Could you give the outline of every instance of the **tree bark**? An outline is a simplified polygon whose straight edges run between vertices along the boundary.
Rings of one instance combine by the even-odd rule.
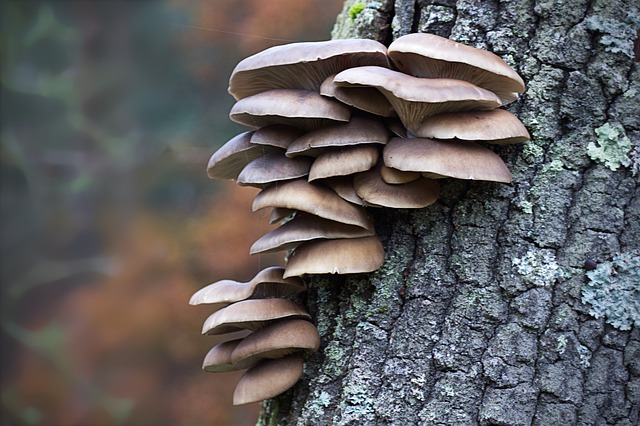
[[[633,52],[640,12],[637,0],[555,1],[406,0],[367,2],[347,1],[334,29],[333,38],[364,37],[386,42],[411,32],[430,32],[497,53],[519,72],[527,84],[527,92],[507,108],[523,121],[533,137],[527,144],[495,148],[513,172],[513,184],[447,180],[438,203],[420,210],[371,209],[387,255],[383,268],[369,275],[311,277],[306,302],[322,337],[321,350],[306,359],[304,378],[289,392],[264,404],[259,423],[265,425],[533,425],[637,425],[640,406],[640,333],[636,324],[626,331],[612,326],[610,317],[594,318],[592,308],[581,301],[587,270],[640,248],[639,146],[640,136],[640,71]],[[614,170],[589,155],[588,144],[600,142],[595,131],[608,123],[634,144],[627,157],[633,161]],[[362,2],[363,10],[351,7]]]

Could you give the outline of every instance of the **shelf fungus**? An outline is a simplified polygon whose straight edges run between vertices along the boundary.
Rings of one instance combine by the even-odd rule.
[[[253,210],[271,209],[271,223],[280,225],[256,241],[249,253],[285,252],[286,266],[268,268],[246,283],[223,279],[194,293],[191,304],[210,304],[214,310],[203,326],[203,333],[232,336],[212,348],[206,356],[203,369],[212,372],[248,369],[237,385],[233,403],[243,404],[273,397],[293,386],[303,373],[303,354],[319,349],[320,339],[304,307],[287,298],[305,290],[303,276],[310,274],[352,274],[373,272],[383,264],[385,253],[382,241],[377,237],[370,208],[426,208],[438,200],[442,178],[511,183],[512,175],[504,161],[495,151],[497,146],[528,141],[531,135],[516,116],[500,107],[516,100],[525,89],[523,79],[498,55],[431,34],[418,33],[400,37],[387,47],[373,40],[339,40],[290,44],[269,48],[241,61],[231,73],[228,92],[237,100],[230,113],[231,120],[250,127],[214,152],[206,169],[210,178],[225,179],[261,189],[251,205]]]

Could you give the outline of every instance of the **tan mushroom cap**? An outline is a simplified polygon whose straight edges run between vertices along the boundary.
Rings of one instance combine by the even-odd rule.
[[[415,33],[403,36],[394,41],[388,48],[388,55],[394,66],[400,71],[417,77],[461,79],[496,93],[501,99],[504,104],[517,99],[516,93],[524,93],[525,87],[522,78],[498,56],[490,52],[455,42],[451,40],[431,34]]]
[[[409,132],[415,133],[420,124],[428,117],[447,112],[494,109],[501,105],[500,99],[493,93],[465,81],[445,78],[419,78],[381,67],[367,66],[348,69],[336,75],[334,82],[339,85],[361,87],[375,87],[386,97],[394,108],[403,124]]]
[[[252,299],[276,297],[287,297],[287,296],[300,293],[306,290],[306,286],[300,279],[283,278],[284,268],[277,266],[272,266],[262,270],[251,280],[247,282],[239,282],[231,280],[224,280],[218,281],[206,286],[194,293],[189,302],[191,305],[206,304],[210,304],[215,311],[235,302],[248,299]]]
[[[354,66],[368,65],[389,66],[386,54],[386,47],[377,41],[357,39],[344,39],[327,41],[294,43],[272,47],[246,58],[237,64],[232,73],[229,83],[229,93],[237,100],[271,89],[284,89],[288,88],[318,91],[321,84],[327,76]]]
[[[407,171],[403,171],[392,168],[382,165],[380,169],[380,175],[384,182],[394,185],[403,184],[413,181],[419,178],[421,174],[417,172]]]
[[[298,138],[303,132],[302,130],[294,127],[281,124],[274,124],[256,129],[251,137],[251,143],[253,144],[274,146],[279,148],[286,149],[292,141]]]
[[[253,132],[249,131],[240,134],[232,138],[213,154],[208,162],[207,171],[209,178],[225,179],[229,180],[236,179],[239,174],[246,165],[253,160],[259,157],[275,150],[276,148],[269,146],[253,145],[250,141]]]
[[[265,326],[274,321],[285,318],[296,319],[310,319],[309,315],[303,307],[291,300],[279,298],[272,298],[268,299],[257,299],[243,300],[232,304],[215,312],[205,320],[202,330],[202,334],[211,334],[215,335],[233,332],[240,330],[257,330]]]
[[[295,353],[279,359],[267,359],[254,366],[247,370],[241,378],[236,387],[233,398],[233,405],[240,405],[264,400],[272,398],[284,392],[289,389],[299,380],[303,373],[303,357],[302,353]]]
[[[389,138],[389,134],[383,123],[378,120],[355,116],[347,123],[338,123],[319,128],[303,135],[291,143],[287,149],[286,155],[290,157],[300,155],[304,155],[316,157],[322,152],[327,149],[339,146],[350,146],[364,144],[386,144]]]
[[[345,104],[375,115],[386,117],[396,117],[397,114],[388,100],[376,88],[357,87],[359,88],[343,87],[339,86],[334,83],[333,79],[335,75],[331,75],[323,82],[320,88],[320,94],[329,97],[334,98]]]
[[[331,122],[348,122],[351,114],[350,108],[339,102],[323,96],[316,92],[304,90],[282,89],[274,89],[244,98],[235,103],[229,115],[232,121],[251,127],[257,128],[275,124],[282,124],[306,130],[317,128]]]
[[[380,169],[377,168],[372,170],[358,174],[354,178],[354,188],[357,194],[368,204],[374,206],[397,208],[421,208],[432,204],[438,199],[439,193],[439,184],[433,180],[420,177],[420,178],[404,184],[392,185],[385,182],[380,175]]]
[[[424,138],[447,139],[478,140],[496,144],[511,144],[520,143],[530,139],[528,131],[519,119],[508,111],[501,109],[495,109],[488,111],[456,112],[433,116],[424,121],[416,132],[416,136]]]
[[[277,359],[301,351],[317,351],[320,346],[320,338],[316,328],[311,322],[304,320],[282,320],[256,331],[237,344],[231,355],[231,362],[235,368],[249,368],[262,359]]]
[[[293,179],[307,176],[313,163],[313,159],[309,157],[301,156],[294,158],[285,157],[284,151],[278,151],[269,153],[257,158],[244,167],[236,179],[237,183],[242,186],[252,186],[262,188],[268,184],[273,182]]]
[[[220,343],[212,347],[212,349],[208,351],[203,362],[202,369],[206,372],[222,372],[235,371],[241,368],[233,365],[232,360],[232,353],[238,344],[238,343],[244,339],[236,339]]]
[[[275,183],[262,190],[254,199],[252,206],[253,212],[268,207],[277,207],[297,210],[307,212],[323,218],[347,224],[359,226],[363,228],[369,227],[370,220],[365,209],[347,202],[341,198],[333,190],[318,184],[310,183],[303,179]]]
[[[469,141],[444,141],[422,138],[409,139],[393,138],[383,151],[383,160],[385,165],[399,170],[432,173],[443,176],[463,179],[493,181],[507,183],[511,182],[512,178],[510,171],[499,156],[487,148]]]
[[[362,206],[367,204],[358,196],[353,187],[353,176],[339,176],[326,179],[322,182],[336,192],[341,198],[351,203]]]
[[[341,176],[353,174],[371,169],[378,161],[380,155],[379,148],[374,145],[369,144],[344,147],[332,150],[327,150],[319,155],[313,162],[309,171],[308,181],[327,178],[337,176]],[[299,155],[295,158],[302,158]]]
[[[373,220],[370,220],[367,228],[340,223],[309,214],[299,213],[291,220],[271,231],[259,239],[251,246],[250,253],[253,254],[287,250],[295,247],[304,242],[317,239],[358,238],[373,235],[375,234]]]
[[[301,244],[295,249],[289,258],[284,276],[289,277],[307,274],[344,274],[372,272],[380,267],[384,261],[384,252],[381,241],[376,235],[367,237],[351,239],[316,240]]]

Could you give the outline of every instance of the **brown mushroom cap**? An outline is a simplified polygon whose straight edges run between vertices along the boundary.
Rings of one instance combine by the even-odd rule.
[[[416,136],[423,138],[476,140],[497,144],[511,144],[520,143],[530,139],[528,131],[518,118],[508,111],[501,109],[487,111],[457,112],[437,115],[430,117],[421,124],[416,131]]]
[[[234,366],[232,362],[232,353],[238,344],[238,343],[244,339],[236,339],[220,343],[212,347],[212,349],[208,351],[203,362],[202,369],[206,372],[223,372],[234,371],[243,367]]]
[[[375,87],[386,97],[394,108],[405,127],[414,134],[419,125],[428,117],[446,112],[493,109],[501,105],[499,98],[491,92],[465,81],[445,78],[419,78],[381,67],[367,66],[348,69],[336,75],[334,82],[339,85],[359,87]]]
[[[283,89],[276,89],[256,94],[239,100],[232,108],[229,116],[232,121],[251,127],[257,128],[275,124],[282,124],[302,129],[314,129],[332,122],[348,122],[351,114],[350,109],[342,103],[323,96],[316,92],[303,90]]]
[[[300,378],[303,372],[303,357],[301,353],[295,353],[285,357],[276,359],[267,359],[252,367],[245,372],[236,387],[233,398],[233,405],[240,405],[272,398],[284,392],[293,386]]]
[[[313,162],[309,171],[308,181],[336,176],[341,176],[353,174],[371,169],[378,162],[379,156],[379,148],[374,145],[369,144],[363,145],[350,146],[332,150],[327,150],[319,155]],[[301,158],[299,156],[293,158]]]
[[[233,367],[241,369],[251,367],[262,359],[276,359],[297,352],[305,350],[315,352],[320,346],[320,338],[316,328],[311,322],[304,320],[282,320],[256,331],[237,344],[231,355],[231,360]]]
[[[367,228],[340,223],[309,214],[299,213],[291,220],[271,231],[256,241],[252,246],[250,250],[251,254],[279,251],[291,249],[306,241],[317,239],[356,238],[374,235],[375,233],[373,222],[371,219]]]
[[[386,144],[389,138],[389,134],[383,123],[377,120],[355,116],[347,123],[338,123],[319,128],[303,135],[291,143],[287,149],[286,155],[290,157],[301,155],[311,156],[315,157],[328,148],[340,146],[350,146],[362,144]]]
[[[255,299],[239,301],[215,312],[205,320],[202,330],[202,334],[211,334],[215,335],[228,333],[246,329],[255,331],[263,327],[276,320],[287,318],[293,319],[297,318],[310,319],[309,315],[303,307],[291,300],[279,298],[273,298],[269,299]]]
[[[396,117],[397,114],[387,99],[376,88],[357,87],[359,88],[342,87],[335,84],[333,80],[336,75],[331,75],[323,82],[320,88],[320,94],[329,97],[334,98],[345,104],[375,115],[386,117]]]
[[[251,143],[253,144],[274,146],[279,148],[286,149],[292,141],[298,138],[303,132],[302,130],[294,127],[281,124],[275,124],[263,127],[262,127],[254,131],[253,135],[251,137]]]
[[[262,188],[268,184],[273,182],[293,179],[307,176],[311,168],[313,161],[311,157],[300,156],[293,158],[286,157],[283,151],[278,151],[269,153],[257,158],[244,167],[236,179],[237,183],[242,186],[252,186]]]
[[[316,240],[301,244],[294,250],[288,261],[284,276],[289,277],[307,274],[343,274],[371,272],[379,268],[384,261],[384,251],[378,236],[370,236],[361,238],[325,240]]]
[[[431,34],[415,33],[403,36],[394,41],[388,48],[388,55],[394,66],[400,71],[417,77],[440,78],[450,78],[468,81],[478,86],[496,93],[505,104],[518,98],[514,93],[523,93],[525,88],[522,78],[498,56],[490,52],[455,42],[451,40]]]
[[[380,168],[380,173],[381,177],[386,183],[394,185],[403,184],[413,181],[419,178],[421,174],[417,172],[403,171],[392,168],[382,165]]]
[[[382,207],[401,208],[421,208],[432,204],[438,199],[439,193],[439,184],[434,180],[421,177],[408,183],[396,185],[392,185],[385,182],[381,177],[379,167],[372,170],[358,174],[354,178],[354,188],[357,194],[368,204]]]
[[[401,170],[430,173],[462,179],[481,180],[509,183],[512,179],[510,171],[499,156],[487,148],[469,141],[444,141],[422,138],[409,139],[393,138],[387,145],[383,152],[384,165]]]
[[[229,93],[237,100],[271,89],[284,89],[288,88],[318,91],[321,84],[327,76],[354,66],[368,65],[389,66],[386,54],[386,47],[377,41],[357,39],[346,39],[317,42],[294,43],[272,47],[246,58],[237,64],[232,73],[229,83]]]
[[[367,204],[358,196],[353,187],[353,176],[337,176],[339,177],[334,177],[323,180],[324,185],[325,184],[333,190],[343,199],[351,203],[361,206],[365,206]]]
[[[210,159],[207,168],[207,173],[210,178],[225,179],[229,180],[236,179],[238,175],[247,164],[253,160],[267,153],[274,151],[276,147],[256,145],[250,142],[253,132],[249,131],[240,134],[232,138],[213,154]]]
[[[247,282],[239,282],[231,280],[221,280],[204,287],[196,292],[191,298],[189,303],[192,305],[205,304],[211,304],[213,309],[217,310],[235,302],[248,299],[252,299],[274,297],[285,297],[291,295],[300,293],[306,290],[306,286],[300,279],[283,278],[284,268],[277,266],[264,268],[251,280]]]
[[[307,182],[304,178],[270,185],[261,191],[255,198],[252,205],[253,212],[268,207],[278,207],[304,211],[328,219],[347,224],[359,226],[363,228],[369,227],[370,221],[365,209],[347,202],[330,189],[324,186]]]

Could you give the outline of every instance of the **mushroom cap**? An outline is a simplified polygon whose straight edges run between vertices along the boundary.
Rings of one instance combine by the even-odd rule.
[[[302,130],[295,127],[289,126],[282,124],[274,124],[256,129],[251,137],[251,143],[253,144],[274,146],[279,148],[286,149],[291,142],[299,137],[303,132]]]
[[[316,240],[300,244],[289,257],[284,276],[289,277],[307,274],[343,274],[372,272],[380,267],[384,261],[384,252],[381,241],[376,235],[367,237],[348,239]]]
[[[267,153],[274,151],[276,147],[256,145],[250,142],[253,132],[249,131],[235,136],[227,142],[211,156],[207,168],[207,173],[210,179],[225,179],[229,180],[236,179],[244,167],[253,160]]]
[[[250,250],[251,254],[279,251],[291,249],[306,241],[317,239],[358,238],[373,235],[375,234],[373,220],[370,220],[368,227],[364,228],[357,226],[349,225],[308,214],[300,213],[291,220],[271,231],[256,241],[252,246]]]
[[[514,93],[524,93],[525,87],[522,78],[498,56],[490,52],[462,44],[433,34],[414,33],[400,37],[391,44],[388,49],[388,55],[394,66],[400,71],[417,77],[438,78],[450,78],[464,80],[496,93],[505,104],[518,98]]]
[[[383,152],[383,158],[384,164],[390,167],[405,171],[432,173],[443,176],[464,179],[491,181],[509,183],[512,179],[510,171],[499,156],[487,148],[469,141],[445,141],[423,138],[408,139],[394,138],[387,145]]]
[[[315,157],[328,148],[340,146],[350,146],[362,144],[386,144],[389,138],[389,134],[383,123],[378,120],[355,116],[347,123],[338,123],[319,128],[304,134],[290,144],[287,150],[286,155],[290,157],[301,155],[311,156]]]
[[[269,325],[252,333],[236,345],[231,356],[233,367],[241,369],[251,367],[262,359],[276,359],[297,352],[305,350],[315,352],[320,346],[320,337],[314,324],[305,320],[283,320]]]
[[[207,353],[203,362],[202,369],[206,372],[222,372],[235,371],[241,368],[233,365],[232,360],[232,353],[238,344],[238,343],[244,339],[236,339],[220,343],[212,347]]]
[[[320,95],[319,93],[306,90],[282,89],[275,89],[259,93],[242,99],[235,103],[229,115],[232,121],[251,127],[257,128],[275,124],[282,124],[306,130],[317,128],[331,122],[348,122],[351,114],[350,109],[342,103]]]
[[[419,78],[396,71],[380,67],[370,66],[346,69],[335,76],[334,82],[339,85],[359,87],[375,87],[386,97],[394,108],[405,127],[412,132],[428,117],[446,112],[493,109],[501,105],[500,99],[493,93],[465,81],[446,78]]]
[[[336,75],[331,75],[323,82],[320,88],[320,95],[334,98],[345,104],[375,115],[386,117],[396,117],[397,114],[387,99],[376,88],[357,87],[359,88],[343,87],[339,86],[334,83],[333,79]]]
[[[351,203],[361,206],[365,206],[367,204],[358,196],[353,187],[353,176],[339,176],[337,177],[328,178],[322,181],[325,184],[335,191],[341,198]]]
[[[403,171],[382,165],[380,168],[380,175],[384,182],[394,185],[403,184],[413,181],[419,178],[421,174],[417,172],[407,171]]]
[[[297,318],[310,319],[310,316],[302,306],[288,299],[276,298],[269,299],[255,299],[239,301],[215,312],[208,317],[205,321],[202,330],[202,334],[211,334],[215,335],[233,332],[240,330],[257,330],[276,320],[287,318],[293,319]]]
[[[495,110],[483,111],[459,112],[442,114],[430,117],[421,124],[416,131],[416,136],[423,138],[476,140],[497,144],[513,144],[523,142],[530,139],[530,135],[525,127],[517,117],[508,111],[501,109],[493,109]]]
[[[379,148],[374,145],[368,144],[343,147],[332,150],[327,150],[320,154],[313,162],[309,171],[308,181],[336,176],[348,175],[369,170],[377,163],[380,155]]]
[[[308,175],[312,165],[313,161],[310,157],[300,156],[293,158],[286,157],[283,150],[269,153],[255,159],[244,167],[236,179],[237,183],[242,186],[252,186],[262,188],[268,184],[273,182],[293,179],[303,177]]]
[[[303,179],[291,180],[293,181],[280,182],[271,185],[262,190],[254,199],[252,206],[253,212],[268,207],[279,207],[308,212],[317,216],[343,223],[368,228],[370,224],[370,220],[365,209],[347,202],[341,198],[333,190],[318,184],[310,183]]]
[[[271,89],[301,89],[318,91],[321,84],[327,76],[354,66],[368,65],[389,66],[385,46],[375,40],[350,39],[325,41],[294,43],[272,47],[244,59],[238,63],[232,72],[229,83],[229,93],[237,100]]]
[[[272,398],[284,392],[290,388],[299,380],[303,373],[303,357],[301,353],[295,353],[279,359],[267,359],[254,366],[247,370],[241,378],[236,387],[233,398],[233,405],[240,405],[264,400]]]
[[[224,280],[218,281],[206,286],[194,293],[189,302],[191,305],[206,304],[211,304],[214,309],[217,310],[235,302],[248,299],[254,299],[276,297],[284,297],[300,293],[306,290],[306,286],[300,279],[283,278],[284,268],[277,266],[272,266],[262,270],[251,280],[247,282],[239,282],[231,280]]]
[[[368,204],[382,207],[401,208],[421,208],[432,204],[438,199],[439,193],[439,184],[433,180],[420,177],[420,178],[404,184],[400,184],[392,185],[387,183],[382,179],[379,166],[378,168],[365,172],[359,174],[354,177],[354,188],[357,194]]]

